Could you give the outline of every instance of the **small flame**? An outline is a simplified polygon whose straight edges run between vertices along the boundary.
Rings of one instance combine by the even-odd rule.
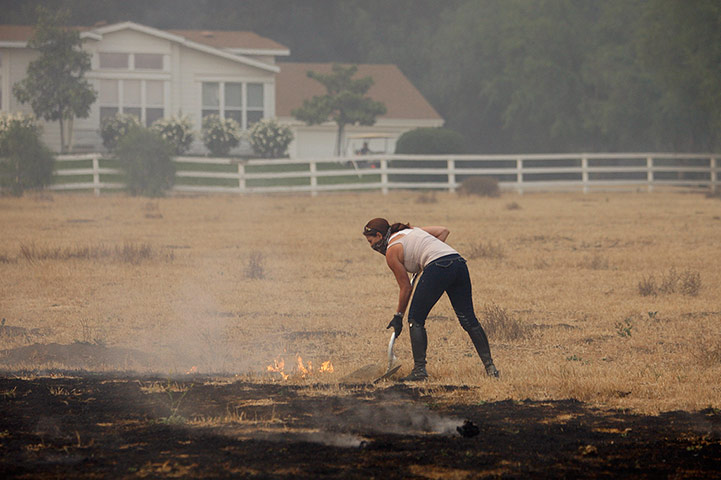
[[[268,365],[266,369],[270,372],[274,372],[279,373],[284,380],[288,378],[289,375],[285,374],[283,370],[284,370],[284,367],[285,363],[283,358],[279,358],[281,359],[275,359],[273,365]]]
[[[197,370],[197,366],[193,366],[185,373],[188,374],[192,374],[197,373],[198,369]]]
[[[308,364],[308,368],[306,369],[303,364],[302,356],[298,356],[297,359],[297,370],[301,377],[304,378],[312,373],[312,364],[309,360]]]
[[[296,368],[293,373],[301,378],[305,378],[314,374],[312,361],[308,361],[306,366],[303,361],[302,357],[299,354],[296,359]],[[291,374],[286,374],[284,370],[285,366],[285,361],[281,356],[274,360],[273,365],[269,365],[266,367],[267,371],[277,373],[285,380],[289,378]],[[325,361],[317,371],[319,373],[333,373],[334,369],[330,361]]]

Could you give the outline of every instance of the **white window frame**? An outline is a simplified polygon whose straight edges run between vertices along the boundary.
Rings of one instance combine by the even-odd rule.
[[[169,72],[169,57],[167,53],[155,52],[132,52],[124,51],[104,50],[102,51],[98,51],[96,57],[96,70],[100,72],[134,72],[157,73],[165,73]],[[124,54],[128,55],[128,68],[100,68],[100,54],[104,53],[113,54]],[[151,69],[143,68],[138,70],[135,66],[135,54],[145,54],[162,55],[162,69]]]
[[[8,111],[9,101],[9,86],[7,81],[9,78],[8,72],[9,66],[9,62],[8,55],[4,55],[4,52],[0,52],[0,111]]]
[[[268,117],[268,109],[269,99],[268,95],[269,87],[269,83],[263,79],[244,78],[240,79],[236,78],[222,78],[210,77],[206,78],[198,79],[198,91],[199,105],[198,107],[199,117],[202,123],[203,115],[203,111],[211,109],[203,105],[203,83],[217,83],[219,86],[219,104],[217,108],[220,118],[225,118],[225,112],[226,108],[225,101],[225,84],[230,83],[237,83],[241,84],[242,105],[241,110],[241,130],[247,130],[248,126],[248,111],[261,111],[258,107],[248,109],[247,84],[259,84],[263,86],[263,100],[262,115],[261,119]],[[237,111],[237,108],[231,109]]]
[[[141,114],[140,122],[145,126],[147,119],[147,109],[161,108],[161,105],[152,105],[148,104],[146,93],[146,81],[163,81],[163,118],[164,118],[169,110],[169,94],[170,82],[164,78],[150,78],[131,76],[133,77],[121,76],[103,76],[101,77],[95,77],[99,80],[109,80],[117,82],[118,90],[117,94],[118,100],[116,105],[105,104],[97,101],[98,115],[98,122],[103,121],[100,117],[100,109],[104,107],[117,108],[118,113],[125,113],[125,108],[140,108]],[[125,103],[124,94],[124,81],[140,81],[140,96],[141,94],[140,104],[134,105],[129,105]]]

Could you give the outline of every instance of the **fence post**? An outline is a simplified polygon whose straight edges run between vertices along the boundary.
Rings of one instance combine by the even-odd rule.
[[[653,173],[653,158],[651,157],[647,157],[646,161],[647,173],[647,191],[652,193],[653,189],[654,176]]]
[[[317,183],[317,174],[316,176],[317,169],[317,165],[315,160],[310,160],[309,162],[310,176],[311,196],[318,196]]]
[[[710,157],[711,177],[711,191],[715,193],[718,188],[718,171],[717,173],[718,162],[717,157]]]
[[[523,159],[520,157],[516,157],[516,164],[517,186],[517,190],[518,194],[523,195]]]
[[[98,155],[94,155],[92,158],[93,177],[94,195],[99,197],[100,193],[100,189],[99,168],[99,160]]]
[[[455,164],[455,160],[452,158],[447,159],[448,178],[449,188],[449,192],[454,193],[456,192],[456,185]]]
[[[381,186],[382,194],[387,195],[389,191],[388,184],[388,175],[387,171],[388,167],[388,161],[385,157],[380,159],[381,179]]]
[[[584,194],[588,193],[589,189],[589,184],[588,161],[588,157],[584,155],[581,159],[582,163],[582,176],[583,192]]]
[[[246,188],[246,184],[245,173],[244,165],[242,162],[238,162],[237,166],[238,168],[238,187],[240,191],[241,192],[245,192]]]

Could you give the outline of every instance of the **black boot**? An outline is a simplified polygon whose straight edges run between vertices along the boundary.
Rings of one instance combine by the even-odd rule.
[[[499,378],[499,373],[494,364],[491,356],[489,343],[486,335],[483,329],[480,325],[478,325],[467,330],[467,332],[477,352],[485,367],[487,375],[492,377]]]
[[[427,379],[428,375],[426,371],[427,334],[424,326],[422,326],[411,324],[409,327],[409,333],[414,361],[414,367],[409,375],[400,379],[402,381],[419,381]]]

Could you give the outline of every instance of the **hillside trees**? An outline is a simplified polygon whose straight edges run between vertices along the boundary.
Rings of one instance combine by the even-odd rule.
[[[463,134],[469,151],[506,153],[539,151],[704,150],[718,148],[721,141],[721,3],[716,0],[446,0],[345,0],[341,2],[281,0],[214,0],[212,10],[203,2],[187,0],[158,0],[153,9],[138,0],[65,0],[76,24],[90,25],[99,20],[116,21],[129,19],[160,28],[250,30],[289,46],[292,61],[360,63],[396,63],[446,121],[446,126]],[[23,23],[19,12],[7,12],[12,23]],[[20,10],[27,11],[42,0],[26,0]],[[168,15],[168,11],[184,12],[182,16]]]

